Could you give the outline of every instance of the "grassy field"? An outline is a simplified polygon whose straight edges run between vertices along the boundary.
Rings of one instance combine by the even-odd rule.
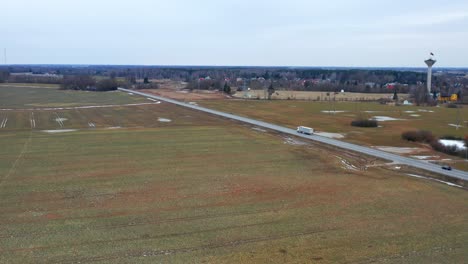
[[[163,103],[163,104],[53,111],[34,111],[38,126],[31,129],[29,111],[10,111],[13,126],[0,130],[0,263],[260,263],[342,263],[346,262],[409,263],[462,263],[468,256],[464,246],[468,243],[468,191],[442,184],[408,177],[401,173],[378,167],[364,169],[358,164],[367,163],[366,158],[291,139],[278,134],[255,130],[248,126]],[[47,133],[42,130],[58,130],[71,128],[77,131],[58,133]],[[96,93],[96,101],[108,102],[104,93]],[[62,126],[56,120],[56,114],[64,119]],[[159,118],[171,119],[171,122],[159,122]],[[127,101],[136,99],[124,93]],[[344,164],[355,164],[355,170]],[[97,127],[88,126],[92,120]]]
[[[141,97],[133,96],[127,96],[126,94],[119,92],[112,92],[102,93],[83,91],[63,91],[54,86],[51,87],[37,86],[33,84],[4,84],[0,86],[0,109],[11,108],[30,108],[53,107],[67,107],[84,106],[108,104],[125,104],[147,102],[151,102]]]
[[[463,137],[468,134],[468,107],[456,109],[441,107],[395,106],[382,105],[377,103],[345,102],[328,103],[324,102],[290,101],[225,100],[221,101],[217,100],[207,101],[198,101],[203,106],[237,114],[294,128],[300,125],[308,126],[320,131],[339,133],[346,135],[343,140],[369,146],[423,147],[431,152],[429,148],[416,143],[412,143],[401,139],[401,135],[404,131],[421,129],[431,131],[439,137],[448,135]],[[360,128],[350,126],[351,121],[360,117],[365,118],[371,118],[375,116],[391,117],[399,120],[379,122],[380,128]],[[457,162],[456,166],[461,169],[468,170],[468,162]],[[457,119],[463,127],[457,128],[449,124],[458,124]],[[453,157],[443,155],[432,152],[448,159]]]

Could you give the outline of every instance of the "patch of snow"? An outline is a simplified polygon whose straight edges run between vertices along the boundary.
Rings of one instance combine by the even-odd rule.
[[[170,122],[173,120],[169,119],[163,118],[158,118],[158,121],[161,122]]]
[[[190,105],[199,105],[195,102],[189,102]]]
[[[419,148],[401,147],[380,146],[376,146],[377,149],[388,152],[400,154],[404,154],[411,153],[416,151],[420,151],[420,149]]]
[[[268,132],[266,130],[258,127],[253,127],[252,130],[255,130],[261,132]]]
[[[288,137],[284,138],[284,144],[288,144],[298,146],[303,145],[307,145],[308,143],[298,140]]]
[[[135,95],[132,93],[127,93],[130,95]]]
[[[439,142],[445,146],[447,147],[450,146],[457,146],[455,147],[459,150],[464,150],[466,149],[465,145],[463,141],[455,140],[440,139]]]
[[[431,158],[437,158],[440,156],[410,156],[413,158],[421,160],[425,160]]]
[[[420,117],[420,115],[416,114],[412,114],[409,116],[416,117]]]
[[[337,133],[321,132],[316,132],[313,134],[329,138],[332,138],[341,139],[345,137],[344,135]]]
[[[112,127],[107,127],[107,129],[119,129],[123,127],[120,126],[116,126]]]
[[[338,113],[342,113],[347,112],[349,111],[343,111],[339,110],[335,111],[328,111],[324,110],[320,112],[325,113],[334,113],[332,114]]]
[[[350,170],[358,171],[359,169],[355,166],[346,160],[338,156],[334,156],[336,157],[340,160],[343,165],[342,168]]]
[[[382,112],[380,111],[365,111],[364,112],[369,113],[373,113]]]
[[[188,91],[184,90],[180,90],[175,92],[179,93],[188,93]]]
[[[73,132],[78,130],[76,129],[59,129],[55,130],[42,130],[42,132],[51,133],[58,133]]]
[[[447,124],[450,126],[458,128],[464,127],[462,125],[452,124]]]
[[[415,111],[403,111],[406,113],[415,113]]]
[[[435,111],[430,110],[420,109],[417,110],[420,112],[427,112],[432,113]]]
[[[372,117],[372,119],[380,122],[389,121],[405,120],[403,119],[399,119],[386,116],[376,116]]]
[[[418,178],[425,179],[438,182],[446,184],[450,186],[462,188],[464,187],[462,186],[448,182],[440,180],[433,178],[425,177],[420,175],[412,174],[406,174],[409,176]]]
[[[399,166],[393,167],[397,170],[400,170],[402,168]]]
[[[151,98],[145,98],[147,99],[154,102],[159,102],[160,103],[158,100]]]

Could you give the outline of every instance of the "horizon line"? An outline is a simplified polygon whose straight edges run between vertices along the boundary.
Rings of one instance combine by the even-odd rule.
[[[195,65],[171,64],[173,65],[155,64],[87,64],[73,63],[69,64],[59,63],[11,63],[0,65],[0,67],[17,66],[79,66],[83,67],[96,66],[114,66],[149,67],[165,67],[169,68],[180,67],[180,68],[184,67],[225,68],[323,68],[352,68],[360,69],[364,68],[387,69],[393,69],[397,68],[404,69],[426,69],[428,66],[305,66],[283,65],[266,66],[262,65],[209,65],[205,64]],[[467,69],[468,71],[468,66],[435,66],[434,69],[440,68],[441,69]]]

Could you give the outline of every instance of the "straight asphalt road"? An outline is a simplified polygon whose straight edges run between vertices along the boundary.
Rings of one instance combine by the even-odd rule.
[[[163,97],[127,89],[119,88],[120,91],[136,94],[149,98],[155,99],[200,111],[235,120],[261,127],[296,136],[319,142],[341,148],[365,154],[397,163],[414,167],[432,172],[467,181],[468,179],[468,172],[457,170],[448,171],[443,169],[438,165],[386,152],[367,147],[362,146],[316,135],[308,135],[297,133],[297,130],[261,121],[239,116],[194,105]]]

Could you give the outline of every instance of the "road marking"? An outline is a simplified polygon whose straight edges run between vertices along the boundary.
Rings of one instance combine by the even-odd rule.
[[[135,103],[131,104],[113,105],[99,105],[85,106],[69,107],[65,107],[45,108],[17,108],[19,109],[8,108],[0,109],[0,111],[46,111],[67,110],[83,109],[104,108],[122,107],[131,106],[135,106],[152,105],[156,105],[162,103],[158,101],[157,102],[149,103]]]
[[[0,124],[0,128],[6,128],[6,125],[8,121],[8,117],[5,117]]]
[[[60,126],[61,127],[63,128],[64,126],[62,119],[58,114],[56,111],[55,113],[57,117],[55,120]]]
[[[36,126],[35,118],[34,116],[34,112],[31,112],[30,118],[31,128],[35,128]]]

